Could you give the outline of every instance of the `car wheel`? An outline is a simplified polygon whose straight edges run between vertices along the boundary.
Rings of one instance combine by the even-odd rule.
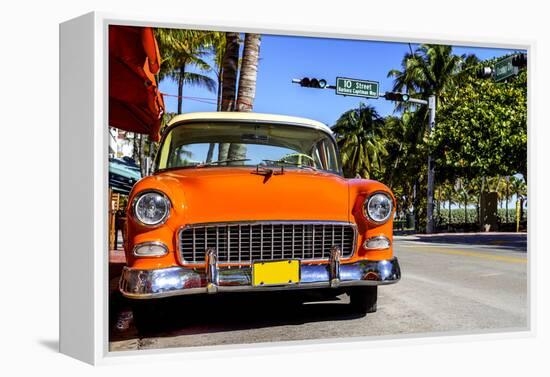
[[[362,287],[355,287],[351,289],[348,293],[350,297],[350,305],[352,306],[353,310],[361,314],[373,313],[377,311],[377,286],[366,286]]]

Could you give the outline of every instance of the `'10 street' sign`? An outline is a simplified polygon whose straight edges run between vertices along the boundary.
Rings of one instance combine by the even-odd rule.
[[[495,63],[495,81],[501,81],[506,79],[512,76],[517,73],[517,68],[513,66],[512,61],[512,55]]]
[[[341,95],[348,96],[352,96],[372,98],[379,98],[379,82],[364,80],[360,80],[347,78],[337,77],[336,80],[336,94]]]

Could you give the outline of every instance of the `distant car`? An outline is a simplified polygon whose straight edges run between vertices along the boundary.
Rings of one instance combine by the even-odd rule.
[[[135,183],[141,179],[141,173],[140,168],[136,165],[134,160],[128,157],[124,157],[120,158],[111,158],[109,161],[109,187],[112,188],[114,192],[128,195]]]
[[[337,146],[330,127],[312,120],[285,116],[238,112],[219,112],[214,113],[192,113],[175,117],[164,134],[156,157],[153,175],[143,178],[133,187],[127,212],[127,235],[125,247],[127,263],[120,280],[120,292],[129,299],[150,300],[168,296],[225,292],[288,290],[321,290],[349,294],[352,307],[362,313],[376,311],[378,285],[396,283],[400,278],[400,267],[392,249],[392,224],[396,200],[387,186],[372,180],[343,178]]]

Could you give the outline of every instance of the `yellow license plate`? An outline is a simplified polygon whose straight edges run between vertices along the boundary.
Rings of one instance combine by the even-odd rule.
[[[284,260],[282,261],[275,261],[257,262],[253,263],[253,286],[281,285],[288,284],[297,284],[300,280],[300,260]]]

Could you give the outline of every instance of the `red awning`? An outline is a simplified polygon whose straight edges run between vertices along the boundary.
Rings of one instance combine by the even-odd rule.
[[[109,30],[109,126],[118,128],[128,131],[147,134],[155,141],[159,141],[159,132],[164,111],[164,103],[154,76],[160,69],[160,57],[157,43],[152,28],[146,27],[116,26],[110,25]]]

